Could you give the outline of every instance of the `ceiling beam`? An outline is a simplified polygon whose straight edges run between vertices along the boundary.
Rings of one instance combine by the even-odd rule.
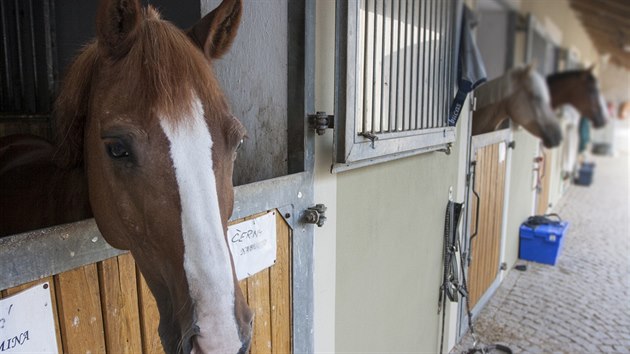
[[[596,2],[589,0],[589,2],[572,2],[572,7],[582,15],[584,16],[588,16],[592,18],[604,18],[608,20],[614,20],[618,22],[626,27],[630,27],[629,22],[628,23],[630,14],[627,16],[622,13],[596,5],[595,6]]]

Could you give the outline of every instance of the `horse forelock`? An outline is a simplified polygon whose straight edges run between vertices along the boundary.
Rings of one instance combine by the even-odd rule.
[[[152,111],[154,118],[158,115],[172,119],[182,119],[191,115],[194,111],[192,103],[198,99],[214,109],[209,114],[217,112],[227,112],[228,108],[225,98],[213,73],[211,65],[204,56],[200,49],[194,46],[188,37],[180,30],[167,21],[161,20],[156,10],[148,8],[146,17],[137,40],[124,61],[121,72],[128,74],[125,81],[132,86],[130,92],[140,93],[139,101],[146,111]]]
[[[143,23],[128,54],[121,58],[108,58],[96,41],[89,43],[77,56],[67,70],[55,104],[55,135],[58,148],[55,158],[60,166],[71,167],[82,164],[84,124],[90,113],[90,98],[94,93],[92,89],[96,80],[112,81],[102,86],[108,87],[112,84],[124,85],[125,97],[145,118],[151,117],[156,120],[158,115],[169,119],[180,120],[190,116],[194,109],[191,103],[198,99],[214,109],[206,111],[208,116],[225,114],[229,111],[226,100],[212,71],[211,64],[183,32],[168,22],[160,19],[159,11],[150,6],[145,9]],[[113,69],[114,76],[98,75],[99,69],[107,65]]]

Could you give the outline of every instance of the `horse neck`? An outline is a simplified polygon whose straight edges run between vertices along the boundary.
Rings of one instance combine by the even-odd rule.
[[[510,72],[501,77],[493,80],[480,87],[475,93],[477,101],[477,109],[474,114],[473,135],[479,134],[492,131],[501,123],[508,118],[508,104],[515,92],[512,77],[512,73]]]
[[[475,135],[493,131],[504,121],[509,118],[507,106],[509,99],[508,98],[475,110],[473,117],[473,125],[472,134]]]

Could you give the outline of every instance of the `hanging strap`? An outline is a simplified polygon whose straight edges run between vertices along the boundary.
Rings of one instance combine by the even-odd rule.
[[[443,280],[440,290],[438,309],[438,313],[442,313],[441,320],[440,353],[443,353],[446,313],[446,308],[447,298],[452,302],[458,302],[458,293],[465,302],[469,328],[473,341],[473,347],[468,350],[463,352],[463,354],[487,353],[492,350],[512,354],[512,350],[508,347],[500,344],[484,346],[480,345],[473,327],[469,296],[468,297],[466,275],[463,262],[457,262],[456,252],[459,252],[460,258],[464,260],[459,238],[457,231],[463,208],[463,203],[456,203],[449,200],[446,210],[444,231],[443,264]]]
[[[474,12],[464,5],[461,23],[461,30],[459,38],[458,59],[458,90],[449,110],[448,125],[455,127],[467,95],[477,87],[487,81],[487,75],[481,54],[475,42],[472,30],[477,24],[477,20]]]

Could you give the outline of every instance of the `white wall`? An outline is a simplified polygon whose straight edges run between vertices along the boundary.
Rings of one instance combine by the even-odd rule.
[[[458,139],[450,156],[438,151],[332,175],[329,171],[332,160],[332,134],[328,131],[324,137],[317,137],[316,148],[315,201],[329,206],[326,226],[315,230],[315,295],[314,332],[316,352],[436,352],[439,345],[438,293],[442,275],[442,246],[444,219],[449,187],[453,186],[456,200],[463,200],[465,173],[465,158],[467,139]],[[334,49],[334,0],[317,0],[316,110],[333,111]],[[456,305],[448,312],[451,322],[447,324],[447,338],[454,344]],[[457,135],[467,130],[466,118],[469,114],[467,109],[462,112]]]
[[[336,281],[337,201],[337,176],[330,173],[333,146],[332,131],[328,131],[324,136],[316,136],[314,200],[318,203],[324,203],[328,208],[327,213],[328,217],[325,226],[315,229],[314,238],[314,344],[316,353],[330,353],[335,352],[335,310]],[[315,106],[317,110],[326,111],[331,115],[334,111],[334,41],[335,19],[334,15],[335,1],[329,0],[317,0],[316,5],[316,71]]]

